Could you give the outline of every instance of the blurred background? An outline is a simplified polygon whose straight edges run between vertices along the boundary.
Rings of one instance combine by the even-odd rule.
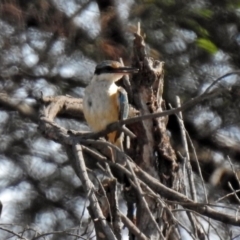
[[[76,228],[76,232],[85,232],[84,238],[89,239],[94,235],[93,226],[88,221],[88,212],[83,210],[86,203],[80,182],[71,166],[61,145],[42,137],[37,128],[39,110],[40,106],[38,100],[42,92],[44,96],[55,95],[70,95],[74,97],[82,97],[86,86],[92,77],[96,63],[106,59],[117,60],[121,57],[126,65],[131,64],[133,35],[140,21],[148,55],[154,58],[165,62],[165,82],[164,97],[167,105],[176,106],[175,99],[178,94],[183,103],[202,93],[215,79],[228,72],[239,70],[240,62],[240,2],[236,0],[154,0],[124,0],[120,1],[108,0],[30,0],[0,0],[0,7],[0,199],[3,205],[0,221],[0,227],[11,229],[16,232],[20,232],[28,226],[24,236],[32,240],[37,232],[42,233]],[[184,112],[184,120],[197,152],[205,182],[214,200],[230,191],[228,181],[236,189],[240,188],[227,157],[232,161],[236,174],[239,174],[240,142],[240,77],[235,74],[222,80],[214,87],[225,89],[224,94],[213,99],[205,101]],[[182,148],[179,128],[175,117],[171,115],[168,126],[174,148],[179,152]],[[83,119],[58,118],[57,122],[68,129],[87,130],[87,126]],[[65,234],[50,234],[44,239],[77,239]],[[10,233],[0,230],[0,239],[16,239]],[[236,204],[236,198],[227,199],[232,204]],[[193,168],[196,169],[196,163],[192,160]]]

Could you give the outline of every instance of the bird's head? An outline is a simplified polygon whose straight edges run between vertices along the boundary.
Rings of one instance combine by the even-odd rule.
[[[113,61],[107,60],[108,61],[104,61],[97,65],[95,70],[94,74],[98,81],[99,80],[108,80],[113,82],[117,81],[123,77],[123,75],[133,73],[137,73],[139,69],[135,68],[126,66],[122,66],[122,64],[121,63],[117,61]]]

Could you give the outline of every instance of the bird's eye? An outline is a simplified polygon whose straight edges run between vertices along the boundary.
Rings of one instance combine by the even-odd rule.
[[[96,68],[95,73],[96,74],[107,73],[111,73],[114,68],[110,66],[104,66],[106,67]]]
[[[110,66],[106,66],[108,67],[105,67],[106,72],[112,72],[110,71],[114,69],[114,68]]]

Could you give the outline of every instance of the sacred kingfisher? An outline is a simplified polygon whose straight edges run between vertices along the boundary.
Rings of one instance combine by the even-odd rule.
[[[129,111],[127,92],[123,88],[116,85],[115,82],[121,79],[125,74],[134,73],[138,72],[138,69],[131,67],[122,66],[120,62],[107,60],[97,65],[95,70],[94,75],[90,83],[85,90],[85,94],[83,98],[83,112],[86,120],[91,129],[95,132],[103,130],[111,123],[120,120],[126,119],[128,116],[128,109]],[[115,131],[107,135],[107,140],[117,146],[122,150],[123,150],[122,140],[123,138],[119,132]]]

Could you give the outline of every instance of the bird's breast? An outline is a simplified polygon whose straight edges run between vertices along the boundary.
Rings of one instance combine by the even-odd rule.
[[[94,131],[99,131],[105,129],[107,125],[118,120],[119,119],[119,115],[118,92],[118,87],[114,83],[108,86],[107,83],[101,82],[103,83],[97,83],[91,84],[87,87],[85,91],[85,95],[83,99],[83,107],[84,115],[88,124],[92,129]]]

